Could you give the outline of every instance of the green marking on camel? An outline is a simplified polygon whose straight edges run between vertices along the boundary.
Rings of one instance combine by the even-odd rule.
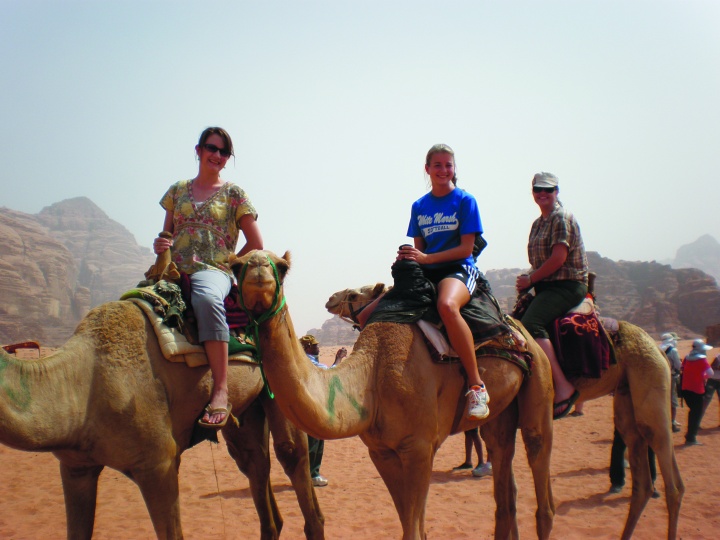
[[[8,397],[15,407],[23,411],[28,410],[31,399],[27,375],[20,371],[20,378],[19,382],[20,390],[14,388],[5,380],[5,371],[9,364],[9,357],[3,352],[0,356],[0,388]]]
[[[346,393],[343,388],[342,382],[337,375],[331,378],[329,386],[329,390],[327,410],[331,418],[335,418],[335,401],[337,393],[344,395],[362,419],[366,418],[368,414],[366,408],[361,405],[351,396]]]

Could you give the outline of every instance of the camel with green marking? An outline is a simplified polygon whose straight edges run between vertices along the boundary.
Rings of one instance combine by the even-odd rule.
[[[620,322],[615,343],[616,364],[611,366],[599,379],[586,378],[572,381],[580,393],[580,401],[586,401],[614,393],[614,423],[627,445],[633,482],[629,511],[621,538],[630,539],[653,490],[648,459],[648,446],[652,447],[656,455],[665,484],[666,504],[668,511],[668,538],[675,539],[677,532],[680,506],[684,491],[684,487],[679,471],[673,446],[670,416],[670,374],[667,360],[651,337],[640,328],[627,322]],[[379,283],[355,289],[345,289],[334,294],[326,304],[326,308],[343,319],[353,322],[360,311],[385,291],[385,284]],[[493,398],[497,390],[492,384],[487,387]],[[482,437],[488,436],[485,430]],[[493,458],[494,471],[496,466]]]
[[[389,490],[401,522],[404,540],[425,538],[425,511],[434,456],[442,443],[449,435],[480,425],[492,459],[495,501],[496,538],[516,538],[518,531],[515,509],[516,489],[512,467],[517,427],[521,429],[534,479],[537,502],[536,525],[539,538],[549,538],[555,512],[550,481],[550,457],[552,441],[552,380],[548,361],[534,341],[526,336],[537,359],[528,378],[516,364],[497,357],[480,357],[479,364],[483,379],[491,392],[490,417],[480,422],[464,418],[464,392],[466,384],[459,365],[438,365],[431,360],[421,334],[416,325],[385,323],[370,324],[361,333],[351,354],[334,369],[322,370],[309,363],[298,341],[282,291],[283,281],[290,267],[289,253],[281,258],[271,252],[254,251],[233,262],[244,305],[258,322],[263,365],[269,384],[283,413],[302,430],[319,439],[336,439],[357,436],[367,445],[371,458]],[[487,509],[477,508],[485,516]]]
[[[131,478],[140,488],[158,539],[182,539],[179,499],[178,473],[182,451],[190,447],[195,422],[210,399],[212,381],[208,367],[190,368],[184,364],[168,362],[161,353],[155,334],[141,309],[132,302],[109,302],[90,311],[71,338],[56,354],[37,360],[19,360],[2,352],[0,356],[0,443],[25,451],[52,451],[59,461],[66,508],[68,539],[87,539],[92,537],[99,475],[106,466],[117,470]],[[255,364],[231,362],[228,371],[229,399],[241,423],[229,421],[222,432],[238,468],[249,478],[250,488],[260,521],[262,539],[278,538],[283,522],[271,488],[268,428],[272,431],[276,455],[290,478],[304,516],[306,537],[316,539],[324,538],[324,520],[310,479],[306,436],[284,417],[275,403],[266,397],[259,367]]]

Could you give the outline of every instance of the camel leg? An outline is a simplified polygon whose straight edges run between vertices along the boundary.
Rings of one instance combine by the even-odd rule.
[[[668,442],[661,442],[657,444],[658,451],[654,448],[665,486],[666,503],[668,512],[668,540],[675,540],[677,533],[681,503],[685,489],[679,470],[671,438]]]
[[[286,474],[291,481],[301,510],[305,520],[304,531],[307,538],[320,540],[324,538],[324,518],[312,484],[310,472],[307,436],[284,416],[277,405],[276,401],[269,399],[264,393],[261,399],[269,422],[269,426],[272,433],[275,453]]]
[[[274,540],[278,538],[283,526],[283,521],[270,482],[270,466],[268,426],[263,408],[259,400],[255,400],[241,416],[239,426],[230,420],[223,430],[223,435],[228,447],[228,451],[241,473],[248,478],[251,493],[260,524],[261,540]]]
[[[403,532],[403,540],[424,540],[426,537],[424,529],[424,518],[435,450],[429,442],[413,438],[409,440],[403,440],[400,448],[370,449],[369,454],[392,498],[400,519]],[[397,477],[400,470],[401,477]]]
[[[637,421],[635,417],[632,405],[632,398],[627,387],[619,387],[614,394],[614,419],[615,425],[627,447],[632,479],[631,500],[628,515],[621,538],[628,539],[632,537],[633,532],[646,505],[651,496],[652,488],[648,456],[648,445],[638,430]]]
[[[521,430],[529,464],[533,477],[537,503],[536,518],[536,531],[539,539],[548,539],[552,531],[555,509],[550,478],[550,468],[552,444],[553,440],[552,401],[543,388],[539,363],[536,363],[532,377],[526,379],[518,396],[519,418]],[[548,372],[546,378],[551,379]]]
[[[61,477],[65,501],[67,525],[67,537],[74,540],[91,539],[93,532],[95,515],[98,480],[104,466],[88,467],[72,467],[60,461]]]
[[[152,468],[133,469],[130,473],[131,478],[136,482],[139,487],[149,513],[157,538],[170,540],[183,538],[180,515],[178,470],[179,472],[179,457],[173,459],[157,460]]]
[[[648,443],[655,453],[665,486],[666,503],[668,511],[668,539],[675,539],[677,534],[680,506],[685,489],[680,474],[675,455],[670,422],[669,399],[664,396],[670,392],[659,385],[634,385],[631,389],[633,399],[627,393],[627,387],[618,389],[615,395],[615,422],[624,440],[626,435],[620,428],[621,424],[631,432],[628,436],[631,440],[634,434],[643,441],[642,448],[634,449],[626,439],[629,450],[631,469],[633,476],[633,486],[630,511],[623,538],[630,538],[645,503],[637,511],[637,516],[632,513],[635,500],[636,482],[636,473],[633,467],[633,454],[637,453],[640,460],[643,476],[646,470],[649,478],[649,465],[647,459],[647,447]],[[654,407],[649,410],[635,408],[631,405],[635,401],[643,403],[656,402],[669,404],[661,409]],[[655,392],[659,396],[649,396],[642,392]],[[647,485],[644,480],[638,490]],[[630,515],[635,521],[631,528]],[[631,427],[625,426],[630,418]]]
[[[481,433],[488,449],[489,459],[493,467],[494,498],[496,503],[494,540],[519,539],[519,534],[517,519],[517,487],[514,476],[513,463],[515,448],[516,433],[518,424],[518,410],[515,402],[513,402],[495,418],[491,421],[481,426]]]

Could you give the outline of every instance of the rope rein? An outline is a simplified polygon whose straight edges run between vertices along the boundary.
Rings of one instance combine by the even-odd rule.
[[[266,256],[273,270],[276,287],[272,303],[268,311],[262,314],[257,318],[248,310],[245,304],[242,292],[239,296],[240,303],[243,310],[249,317],[249,322],[246,328],[246,333],[250,334],[256,346],[261,372],[263,383],[270,398],[274,400],[274,395],[270,388],[269,384],[266,377],[262,361],[262,355],[259,337],[259,326],[279,313],[285,305],[286,301],[284,295],[280,300],[279,304],[275,309],[274,307],[278,302],[281,285],[277,268],[269,256]],[[238,285],[241,291],[248,265],[247,261],[242,266],[238,282]]]
[[[222,518],[223,534],[223,538],[227,538],[226,529],[226,525],[225,527],[226,520],[224,512],[223,501],[222,502],[223,497],[220,496],[220,492],[219,481],[216,462],[212,443],[208,441],[210,448],[216,484],[216,491],[218,496],[220,509]]]

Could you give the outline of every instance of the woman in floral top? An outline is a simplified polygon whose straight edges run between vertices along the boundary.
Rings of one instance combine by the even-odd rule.
[[[257,212],[241,187],[221,179],[220,175],[233,151],[232,139],[223,128],[211,127],[204,130],[195,149],[199,163],[199,171],[194,179],[180,181],[172,185],[159,202],[166,212],[163,230],[172,233],[172,240],[160,237],[156,238],[153,245],[156,255],[172,247],[172,257],[179,270],[188,274],[192,285],[191,301],[198,323],[199,340],[203,343],[213,378],[213,389],[210,401],[199,424],[219,428],[225,425],[231,409],[228,399],[227,377],[229,332],[225,317],[224,300],[229,293],[232,283],[232,274],[227,259],[235,250],[241,231],[246,242],[237,255],[242,255],[254,249],[263,249],[263,242],[257,223]]]

